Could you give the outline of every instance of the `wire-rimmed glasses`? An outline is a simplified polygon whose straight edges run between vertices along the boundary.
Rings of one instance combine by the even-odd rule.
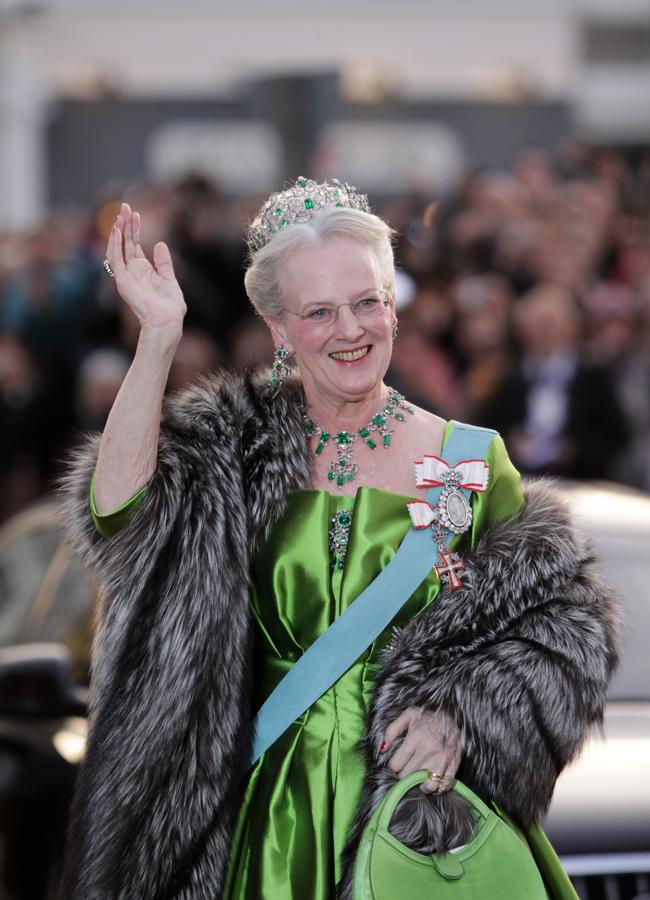
[[[283,312],[286,312],[298,318],[309,327],[326,329],[332,327],[338,319],[340,309],[345,306],[349,307],[358,320],[369,320],[379,316],[389,307],[390,296],[387,291],[380,289],[373,289],[365,292],[361,298],[353,302],[338,304],[315,304],[299,314],[283,307]]]

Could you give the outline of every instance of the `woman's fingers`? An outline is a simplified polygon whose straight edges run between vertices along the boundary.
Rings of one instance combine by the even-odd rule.
[[[133,242],[136,247],[140,244],[141,222],[141,216],[137,211],[133,211],[132,218],[132,224]]]
[[[138,212],[134,211],[132,218],[132,227],[135,258],[146,258],[140,242],[141,240],[141,218]]]
[[[105,257],[109,262],[114,272],[118,250],[121,252],[121,234],[120,234],[118,243],[118,238],[115,233],[116,228],[121,229],[123,226],[123,221],[119,215],[118,215],[108,235]]]
[[[418,768],[428,770],[432,775],[441,777],[428,778],[419,786],[424,793],[445,793],[453,787],[462,756],[460,749],[456,747],[452,750],[447,750],[430,756],[419,762]]]
[[[445,773],[441,778],[427,779],[420,784],[420,788],[424,794],[441,794],[446,793],[452,789],[455,783],[455,778]]]
[[[116,250],[119,254],[121,260],[124,261],[124,237],[125,221],[122,215],[118,214],[116,218],[116,225],[119,233],[118,236],[118,240],[116,246]]]
[[[111,264],[111,256],[113,251],[112,247],[113,239],[113,233],[115,226],[115,222],[109,232],[107,239],[107,243],[105,253],[105,257]]]
[[[430,761],[429,765],[420,765],[419,769],[426,768],[432,776],[428,778],[419,786],[424,793],[442,793],[450,789],[453,783],[453,777],[448,774],[446,761],[441,760],[437,761]]]
[[[153,249],[153,257],[155,269],[160,276],[166,280],[171,281],[175,280],[173,265],[170,252],[165,242],[157,242]]]
[[[395,752],[390,759],[387,766],[402,778],[413,771],[417,771],[417,766],[409,768],[410,763],[414,756],[414,748],[412,743],[406,739]]]
[[[449,790],[453,785],[455,776],[460,760],[453,751],[439,748],[435,750],[417,754],[414,758],[413,771],[425,769],[431,775],[419,786],[424,793],[443,793]]]
[[[436,786],[440,784],[444,777],[450,770],[452,760],[451,754],[438,748],[434,749],[422,746],[420,743],[416,743],[410,759],[400,774],[400,778],[420,770],[426,769],[437,775],[442,776],[438,779],[435,779]]]
[[[120,213],[116,217],[116,225],[120,232],[119,239],[115,245],[111,245],[111,239],[109,235],[109,247],[113,246],[113,252],[117,253],[127,266],[132,259],[147,259],[140,243],[141,229],[141,218],[139,213],[131,210],[129,204],[121,203]]]
[[[389,724],[386,728],[384,734],[384,740],[380,749],[382,752],[387,751],[394,740],[408,728],[412,720],[412,715],[411,708],[408,708],[401,713],[399,717]]]
[[[386,765],[402,778],[424,768],[432,774],[420,786],[424,793],[444,793],[453,787],[454,779],[462,758],[462,750],[459,730],[455,722],[446,714],[424,710],[419,707],[408,707],[397,719],[389,724],[384,733],[384,740],[379,750],[383,753],[388,753],[391,744],[398,736],[407,732],[401,744],[387,761]]]
[[[133,217],[130,206],[126,203],[122,203],[120,212],[123,217],[125,222],[124,233],[124,254],[127,264],[129,260],[135,257],[135,249],[133,237]]]
[[[116,222],[111,231],[107,254],[108,261],[117,280],[125,271],[125,266],[122,247],[122,235],[119,224]]]
[[[409,773],[401,771],[407,766],[417,750],[417,742],[413,740],[410,731],[412,724],[417,719],[418,710],[413,707],[409,707],[401,713],[399,717],[388,725],[384,733],[384,740],[380,748],[381,753],[390,753],[390,747],[395,739],[405,732],[407,733],[399,748],[393,753],[388,762],[388,767],[402,776]]]

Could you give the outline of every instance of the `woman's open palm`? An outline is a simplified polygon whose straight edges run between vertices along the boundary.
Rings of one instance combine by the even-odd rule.
[[[153,265],[147,258],[140,244],[140,232],[141,222],[139,213],[131,210],[129,204],[123,203],[109,236],[106,257],[115,276],[117,291],[136,316],[142,329],[155,329],[180,328],[186,311],[183,295],[175,276],[169,248],[164,242],[157,242],[153,249]]]

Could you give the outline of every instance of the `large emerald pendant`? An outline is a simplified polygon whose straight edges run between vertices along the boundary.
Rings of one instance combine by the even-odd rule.
[[[414,414],[414,409],[406,404],[403,397],[395,391],[391,390],[388,402],[384,409],[372,416],[366,425],[355,431],[342,431],[332,434],[326,431],[322,431],[316,422],[305,415],[305,430],[308,437],[318,435],[318,442],[315,448],[315,453],[320,456],[332,438],[336,446],[336,459],[331,462],[326,476],[328,481],[334,482],[339,488],[354,480],[360,468],[353,457],[354,444],[360,438],[370,450],[375,450],[380,440],[385,449],[391,446],[393,431],[389,429],[388,420],[389,416],[401,422],[405,421],[404,410]],[[282,221],[278,224],[282,227]]]

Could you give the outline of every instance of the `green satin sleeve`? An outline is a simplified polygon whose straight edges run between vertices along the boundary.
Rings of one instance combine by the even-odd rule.
[[[521,511],[525,505],[525,499],[521,489],[520,474],[510,460],[503,439],[497,434],[490,443],[485,458],[489,468],[488,489],[482,493],[474,493],[472,498],[473,518],[471,534],[471,548],[475,546],[476,541],[484,529],[494,527],[511,518]]]
[[[93,471],[90,486],[89,506],[93,521],[98,532],[103,536],[107,538],[111,537],[123,527],[132,513],[137,507],[143,498],[148,488],[147,484],[118,508],[111,513],[100,515],[97,511],[94,496],[95,471]]]

